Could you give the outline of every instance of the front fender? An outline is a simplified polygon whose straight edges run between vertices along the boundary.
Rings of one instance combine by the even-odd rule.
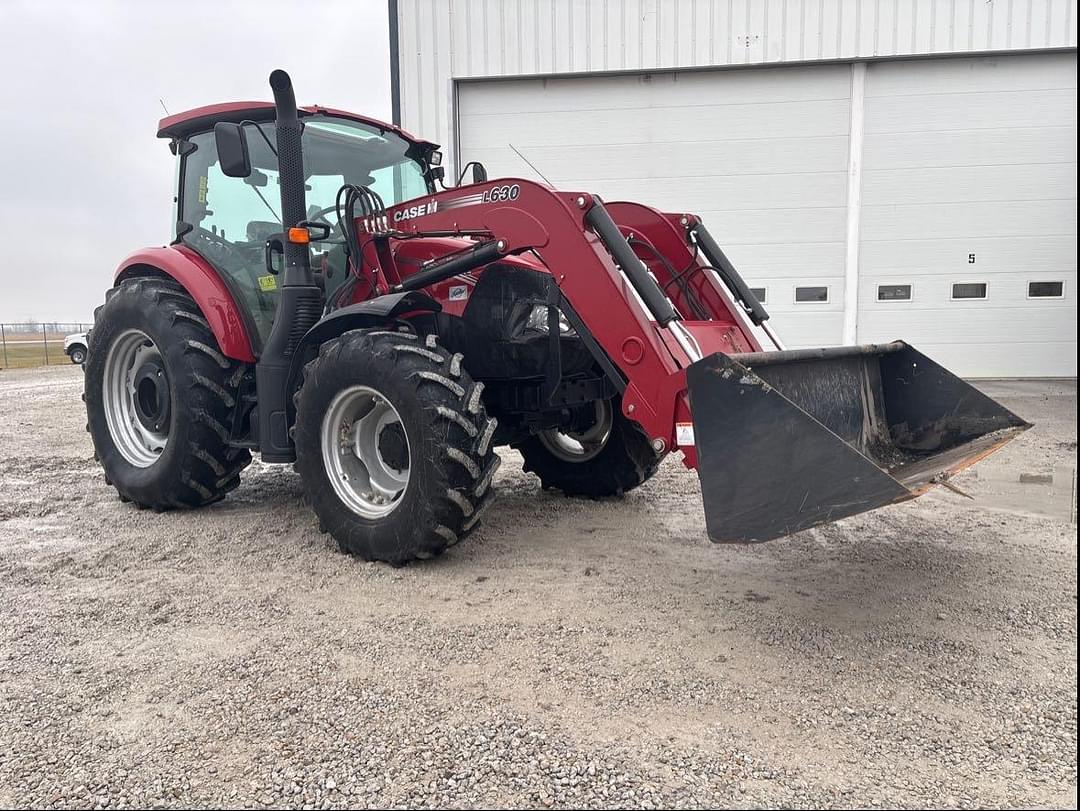
[[[396,319],[415,313],[436,313],[442,310],[442,304],[425,294],[415,290],[385,295],[340,308],[326,315],[305,333],[293,355],[289,376],[288,391],[294,391],[299,384],[300,374],[308,356],[308,347],[316,347],[353,329],[374,328],[390,324]]]
[[[250,363],[256,360],[249,331],[242,312],[225,282],[217,271],[199,255],[187,247],[181,245],[159,248],[145,248],[126,257],[116,271],[114,283],[118,284],[126,279],[141,276],[167,275],[181,284],[194,300],[207,321],[223,354],[233,359]]]

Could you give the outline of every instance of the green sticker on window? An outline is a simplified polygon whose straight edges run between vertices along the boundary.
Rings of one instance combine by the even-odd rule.
[[[269,275],[258,277],[259,285],[262,291],[267,292],[272,291],[277,289],[275,276]]]

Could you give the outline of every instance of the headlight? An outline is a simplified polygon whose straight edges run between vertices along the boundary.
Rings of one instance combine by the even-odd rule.
[[[534,306],[529,315],[526,325],[526,329],[530,329],[545,334],[548,332],[548,306],[542,304]],[[573,328],[560,309],[558,313],[560,335],[572,335],[576,334]]]

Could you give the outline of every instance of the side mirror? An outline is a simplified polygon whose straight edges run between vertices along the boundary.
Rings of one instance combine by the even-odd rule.
[[[262,188],[267,186],[269,181],[268,175],[258,169],[252,168],[249,175],[244,178],[244,182],[249,185],[255,187]]]
[[[488,175],[485,167],[480,162],[473,162],[471,167],[472,177],[472,183],[474,184],[486,182],[488,179]]]
[[[246,178],[252,173],[252,169],[245,132],[241,125],[228,122],[220,122],[215,125],[215,139],[219,165],[223,173],[228,177]]]

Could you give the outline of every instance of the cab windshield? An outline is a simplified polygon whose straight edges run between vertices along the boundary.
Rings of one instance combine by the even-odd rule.
[[[190,137],[194,150],[187,153],[182,164],[179,220],[191,228],[180,239],[219,269],[251,316],[260,344],[268,335],[277,303],[277,278],[266,271],[264,255],[266,239],[282,232],[277,160],[269,145],[277,142],[274,122],[244,125],[253,172],[248,178],[228,177],[220,170],[213,131]],[[328,223],[333,228],[329,241],[312,244],[312,269],[323,273],[329,294],[346,279],[345,242],[338,226],[335,204],[338,191],[346,184],[366,185],[380,195],[387,206],[428,194],[429,190],[422,163],[414,156],[413,144],[395,134],[346,119],[319,115],[304,117],[303,147],[308,220]]]

